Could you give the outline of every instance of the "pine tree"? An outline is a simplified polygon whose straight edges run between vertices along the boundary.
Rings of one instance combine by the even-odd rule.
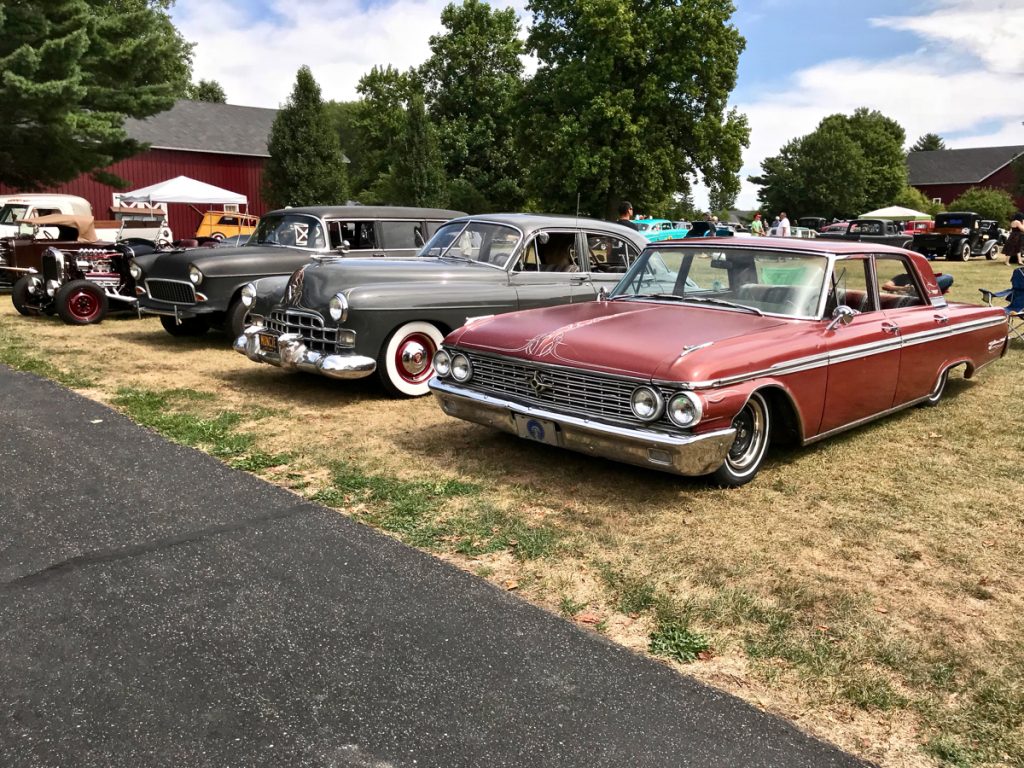
[[[8,0],[0,5],[0,136],[0,182],[25,190],[62,183],[89,171],[104,181],[119,181],[97,170],[138,152],[143,147],[126,137],[123,124],[126,117],[144,118],[170,108],[190,80],[191,46],[175,30],[163,4],[139,0]]]
[[[393,202],[426,207],[444,207],[448,200],[448,189],[435,129],[430,122],[425,109],[423,95],[415,91],[410,98],[406,113],[406,126],[399,157],[392,170],[393,178],[392,187],[400,197]]]
[[[347,183],[345,167],[337,133],[324,107],[320,89],[307,65],[298,70],[295,86],[286,104],[278,113],[273,123],[268,143],[270,157],[265,166],[263,180],[267,201],[272,207],[299,206],[322,204],[343,204],[347,198]]]
[[[924,151],[934,151],[947,149],[943,140],[939,135],[932,133],[927,133],[920,137],[910,150],[911,152]]]

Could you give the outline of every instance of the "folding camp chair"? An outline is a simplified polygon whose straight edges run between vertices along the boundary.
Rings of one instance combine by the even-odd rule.
[[[1007,313],[1009,325],[1008,333],[1013,338],[1024,341],[1024,267],[1019,267],[1013,271],[1011,279],[1011,288],[1000,291],[993,291],[985,289],[979,289],[988,304],[992,305],[994,298],[1002,298],[1009,302],[1004,311]]]

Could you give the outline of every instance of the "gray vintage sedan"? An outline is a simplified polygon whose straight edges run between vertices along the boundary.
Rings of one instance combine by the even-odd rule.
[[[138,287],[140,311],[160,316],[164,329],[173,336],[203,335],[212,326],[224,328],[234,340],[243,330],[246,311],[240,300],[241,287],[253,280],[274,275],[286,276],[316,256],[344,253],[351,257],[413,257],[444,222],[465,212],[441,209],[381,206],[316,206],[276,210],[262,216],[255,231],[243,246],[220,248],[197,248],[155,254],[135,259],[131,269]]]
[[[435,353],[445,335],[474,317],[530,308],[595,300],[603,286],[610,290],[647,244],[638,232],[618,224],[568,216],[520,214],[495,214],[454,219],[440,228],[414,259],[365,259],[318,257],[286,278],[264,279],[243,288],[241,296],[249,312],[250,324],[235,341],[235,349],[252,360],[341,379],[362,378],[376,372],[386,389],[397,396],[427,395]]]

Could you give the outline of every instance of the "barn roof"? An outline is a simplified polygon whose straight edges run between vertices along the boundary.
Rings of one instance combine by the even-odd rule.
[[[169,110],[142,120],[131,119],[125,120],[125,129],[130,138],[148,144],[154,149],[160,149],[264,157],[269,157],[267,142],[271,127],[278,110],[273,109],[184,100],[180,100]]]
[[[909,182],[911,186],[938,184],[978,184],[1023,154],[1024,145],[910,152],[908,156]]]

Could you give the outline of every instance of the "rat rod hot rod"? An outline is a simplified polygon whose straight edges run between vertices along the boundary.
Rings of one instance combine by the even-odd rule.
[[[716,482],[733,487],[748,482],[760,468],[770,443],[777,438],[806,444],[915,404],[937,404],[951,370],[963,365],[966,378],[1006,352],[1007,322],[1001,309],[946,302],[924,257],[888,246],[852,242],[748,240],[651,244],[605,300],[478,319],[448,335],[434,361],[437,376],[429,383],[444,412],[540,442],[683,475],[713,475]]]

